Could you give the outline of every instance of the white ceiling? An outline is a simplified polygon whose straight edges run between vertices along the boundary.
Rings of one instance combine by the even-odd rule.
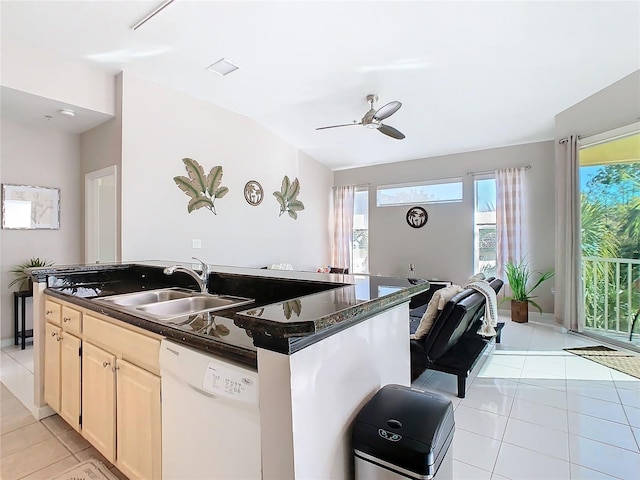
[[[2,41],[39,47],[116,74],[123,69],[252,118],[332,169],[383,163],[552,139],[554,115],[640,68],[640,1],[522,1],[504,2],[414,1],[175,1],[135,32],[130,27],[163,2],[151,1],[1,1]],[[315,127],[359,121],[369,107],[364,96],[375,92],[380,98],[377,108],[395,99],[403,103],[402,109],[383,122],[405,133],[405,140],[395,140],[380,133],[356,126],[319,131]],[[223,78],[204,69],[223,56],[242,68]]]

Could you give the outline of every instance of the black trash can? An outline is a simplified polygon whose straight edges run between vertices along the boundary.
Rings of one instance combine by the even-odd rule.
[[[353,444],[355,459],[355,480],[393,479],[397,478],[428,479],[434,478],[446,456],[448,465],[440,472],[444,475],[452,475],[452,462],[451,455],[446,455],[454,436],[455,426],[453,407],[451,400],[441,395],[423,391],[404,386],[391,384],[382,387],[357,415],[353,430]],[[444,478],[439,475],[439,480]]]

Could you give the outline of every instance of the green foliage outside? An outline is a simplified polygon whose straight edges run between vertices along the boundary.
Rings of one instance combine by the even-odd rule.
[[[597,174],[591,178],[581,192],[581,218],[582,256],[616,259],[640,259],[640,162],[608,165],[599,168]],[[583,284],[585,300],[585,325],[591,328],[624,332],[628,331],[631,322],[640,305],[640,264],[583,260]]]

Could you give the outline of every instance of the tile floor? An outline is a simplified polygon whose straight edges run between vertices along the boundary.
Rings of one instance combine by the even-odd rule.
[[[427,371],[413,383],[415,387],[443,394],[452,399],[455,410],[456,431],[453,442],[454,479],[518,480],[523,479],[640,479],[640,380],[563,351],[566,348],[600,344],[596,341],[577,335],[561,333],[557,327],[538,323],[517,324],[503,318],[506,323],[501,344],[496,347],[480,368],[476,368],[469,380],[465,399],[456,398],[457,386],[455,377],[437,372]]]
[[[126,480],[125,476],[109,462],[79,434],[57,415],[37,421],[12,392],[0,382],[0,480],[48,480],[76,464],[94,457],[106,465],[117,478]],[[3,380],[8,379],[20,394],[24,393],[21,383],[15,380],[20,377],[20,368],[33,372],[33,350],[29,347],[24,350],[11,346],[2,349],[2,357],[0,365]]]
[[[456,398],[456,377],[428,370],[412,384],[416,387],[440,393],[452,399],[455,409],[456,433],[452,444],[454,480],[607,479],[640,480],[640,380],[628,376],[563,351],[563,348],[598,344],[592,340],[576,335],[561,333],[558,328],[540,323],[514,324],[507,319],[501,343],[469,378],[466,399]],[[47,479],[83,460],[94,456],[110,467],[117,477],[126,478],[56,415],[38,423],[3,384],[0,389],[0,477],[7,480],[28,479]],[[3,353],[28,366],[28,354],[9,347]]]

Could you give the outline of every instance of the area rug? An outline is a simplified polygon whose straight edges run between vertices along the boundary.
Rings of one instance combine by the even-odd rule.
[[[574,348],[566,348],[564,350],[621,372],[634,377],[640,379],[640,357],[629,353],[623,352],[601,345],[599,346],[593,346]]]
[[[103,463],[95,459],[90,459],[74,466],[55,477],[53,480],[118,480]]]

